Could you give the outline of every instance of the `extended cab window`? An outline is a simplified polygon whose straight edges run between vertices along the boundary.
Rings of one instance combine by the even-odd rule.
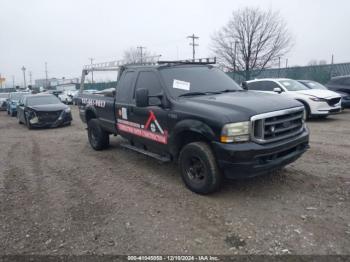
[[[132,99],[130,98],[133,90],[133,86],[135,72],[131,71],[126,71],[122,76],[117,85],[117,100],[123,102],[128,102]]]
[[[150,96],[157,95],[161,93],[162,92],[162,88],[159,80],[157,76],[154,72],[140,72],[140,74],[139,74],[136,86],[136,89],[143,88],[148,89],[149,93]]]

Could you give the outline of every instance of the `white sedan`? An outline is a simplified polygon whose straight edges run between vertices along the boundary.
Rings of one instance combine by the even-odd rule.
[[[295,99],[299,101],[304,104],[305,110],[306,118],[318,116],[319,117],[326,117],[330,114],[341,112],[341,96],[335,92],[328,90],[324,90],[310,89],[305,86],[297,81],[296,80],[288,79],[276,78],[278,79],[260,79],[248,81],[246,82],[249,90],[254,90],[262,92],[273,93],[282,95],[290,97]]]

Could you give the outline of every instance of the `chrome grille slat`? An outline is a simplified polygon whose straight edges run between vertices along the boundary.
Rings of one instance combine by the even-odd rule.
[[[275,133],[279,133],[290,130],[290,129],[294,129],[300,126],[300,124],[293,124],[295,125],[291,125],[290,127],[281,128],[277,128],[275,131]]]
[[[274,121],[272,122],[266,122],[265,120],[265,125],[273,125],[281,123],[286,121],[290,121],[294,120],[299,119],[302,117],[303,117],[303,113],[299,114],[296,116],[283,119]]]
[[[258,143],[269,143],[278,141],[289,138],[295,136],[299,134],[303,131],[304,127],[303,122],[304,111],[304,107],[298,107],[297,108],[287,109],[258,115],[251,117],[252,129],[252,140]]]

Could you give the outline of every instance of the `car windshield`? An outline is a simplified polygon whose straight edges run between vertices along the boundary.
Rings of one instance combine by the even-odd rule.
[[[321,84],[317,82],[311,81],[303,81],[302,83],[306,85],[308,88],[312,89],[316,89],[327,90],[327,88]]]
[[[15,92],[10,94],[10,98],[13,100],[19,100],[22,96],[26,94],[26,93]]]
[[[278,82],[285,88],[289,91],[295,91],[308,90],[309,88],[298,82],[294,80],[279,80]]]
[[[56,104],[61,103],[57,97],[53,95],[51,96],[37,96],[29,97],[27,98],[27,102],[28,106],[41,105],[52,104]]]
[[[162,76],[168,89],[169,89],[172,95],[176,97],[181,96],[188,94],[200,94],[233,91],[238,91],[243,90],[235,81],[228,76],[222,71],[218,69],[213,67],[201,66],[182,66],[180,67],[176,67],[164,68],[160,70]]]

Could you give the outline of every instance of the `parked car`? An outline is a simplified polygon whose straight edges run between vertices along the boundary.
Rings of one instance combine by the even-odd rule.
[[[9,97],[7,101],[7,113],[11,116],[16,116],[17,112],[17,107],[18,103],[22,96],[31,94],[28,92],[13,92],[9,94]]]
[[[307,87],[311,89],[327,90],[329,89],[325,86],[315,81],[309,80],[298,80],[299,82],[303,84]],[[350,94],[339,91],[333,91],[337,93],[341,96],[341,104],[342,108],[350,108]]]
[[[246,83],[249,90],[253,90],[261,92],[279,94],[282,96],[286,96],[295,99],[299,101],[304,105],[305,109],[305,118],[307,119],[311,117],[326,117],[331,114],[341,112],[341,96],[338,94],[329,90],[324,90],[310,89],[302,84],[295,80],[289,79],[278,78],[276,79],[262,79],[247,81]]]
[[[73,99],[74,95],[79,91],[64,90],[66,91],[63,91],[60,95],[59,93],[58,97],[61,101],[62,103],[69,104],[73,104]]]
[[[330,90],[334,91],[338,91],[349,94],[350,96],[350,75],[345,75],[347,76],[343,76],[333,77],[326,85],[326,87]]]
[[[243,90],[232,79],[219,69],[209,64],[179,61],[172,63],[166,62],[156,65],[124,66],[120,69],[116,91],[110,96],[80,92],[81,104],[79,104],[79,111],[82,121],[87,124],[88,136],[91,147],[97,151],[108,147],[110,134],[119,135],[125,138],[128,143],[119,144],[124,147],[157,159],[164,162],[173,161],[179,164],[184,183],[192,191],[201,194],[207,194],[219,189],[224,177],[229,178],[245,178],[265,174],[289,164],[301,156],[308,149],[309,133],[303,121],[304,108],[301,103],[293,99]],[[85,68],[82,75],[82,82],[89,71]]]
[[[7,101],[9,97],[9,93],[0,93],[0,111],[6,111],[7,107]]]
[[[55,127],[65,125],[69,125],[72,120],[71,111],[69,107],[61,102],[56,96],[49,94],[38,94],[34,95],[23,96],[20,100],[17,109],[17,114],[18,122],[25,124],[30,129],[34,127]]]

